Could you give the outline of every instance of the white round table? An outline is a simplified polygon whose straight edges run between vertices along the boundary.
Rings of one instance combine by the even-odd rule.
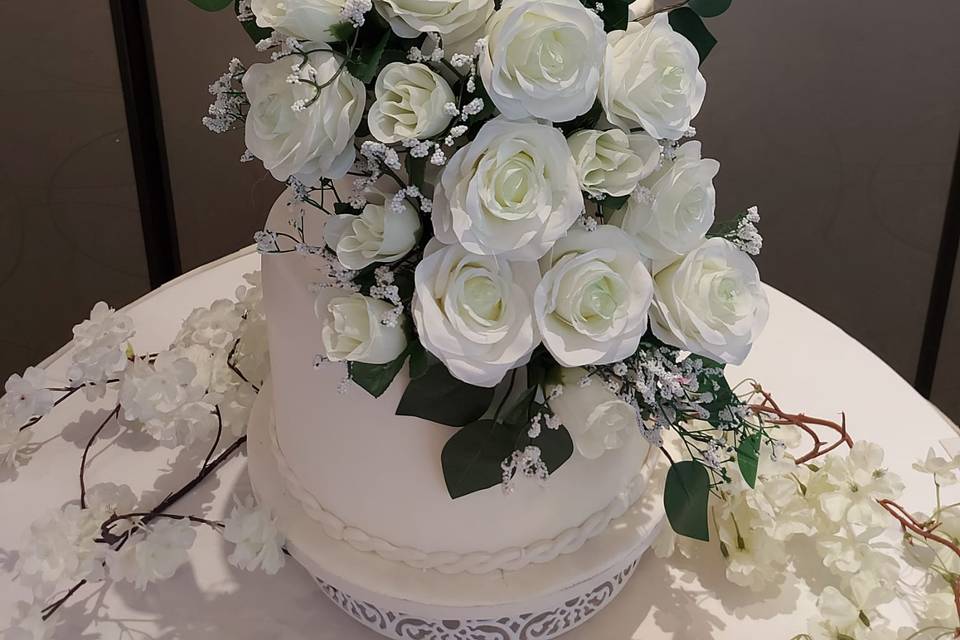
[[[348,618],[329,602],[306,571],[290,561],[277,576],[245,572],[229,565],[219,535],[200,528],[190,563],[171,579],[139,592],[129,583],[88,585],[61,612],[55,638],[251,639],[372,640],[379,637]],[[902,504],[927,509],[931,495],[929,480],[909,468],[932,447],[940,449],[958,436],[948,421],[889,367],[837,327],[789,297],[770,288],[770,322],[745,365],[730,369],[730,380],[756,377],[786,410],[833,418],[845,410],[853,438],[877,441],[887,451],[887,467],[905,477],[907,488]],[[806,620],[815,612],[815,597],[805,583],[790,574],[779,588],[760,595],[727,583],[716,545],[695,561],[674,558],[666,562],[647,553],[621,595],[591,621],[567,635],[570,640],[687,639],[761,637],[786,640],[806,629]],[[17,601],[30,599],[30,591],[15,582],[14,567],[32,521],[78,497],[78,465],[84,443],[115,402],[111,395],[93,407],[80,396],[66,401],[35,428],[34,441],[42,443],[27,465],[0,477],[0,632],[14,615]],[[133,341],[139,353],[167,348],[182,320],[194,308],[233,294],[242,274],[259,268],[259,255],[249,248],[187,274],[126,307],[139,330]],[[181,451],[156,447],[150,438],[111,427],[107,429],[91,453],[86,482],[128,483],[148,507],[195,475],[205,451]],[[234,494],[244,498],[250,491],[243,456],[234,457],[170,511],[178,513],[208,512],[212,518],[222,518],[231,506]],[[43,362],[54,381],[64,377],[66,347]],[[888,613],[897,623],[909,623],[908,615],[896,605]]]

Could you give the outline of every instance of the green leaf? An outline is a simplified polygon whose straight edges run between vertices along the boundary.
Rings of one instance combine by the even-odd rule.
[[[390,39],[391,33],[390,29],[385,29],[374,42],[360,46],[346,63],[347,69],[351,74],[363,83],[369,83],[376,77],[379,66],[380,59]]]
[[[672,28],[690,41],[698,51],[701,65],[717,42],[716,38],[712,35],[696,12],[688,7],[682,7],[669,12],[668,19]]]
[[[490,406],[494,393],[494,389],[469,385],[452,376],[441,362],[427,369],[423,375],[410,381],[396,410],[397,415],[414,416],[449,426],[459,427],[478,420]]]
[[[573,454],[573,442],[565,428],[554,430],[545,429],[536,440],[531,441],[526,433],[527,425],[510,425],[490,420],[481,420],[468,424],[459,430],[448,440],[441,454],[441,462],[448,493],[455,499],[471,493],[499,485],[503,480],[502,462],[511,456],[514,451],[524,449],[529,443],[540,447],[541,457],[551,474],[555,471]]]
[[[531,444],[539,447],[541,451],[541,457],[551,474],[553,473],[572,456],[574,449],[574,444],[569,432],[562,426],[557,429],[543,428],[540,435],[534,440],[526,439],[524,446]]]
[[[389,363],[376,365],[354,362],[348,362],[348,374],[351,380],[363,388],[374,397],[379,397],[390,385],[401,369],[407,357],[406,351]]]
[[[350,22],[341,22],[333,25],[328,30],[335,40],[340,41],[348,41],[354,35],[355,28]]]
[[[710,18],[718,16],[725,12],[732,4],[732,0],[688,0],[687,5],[700,16],[704,18]]]
[[[603,0],[603,10],[600,14],[604,24],[604,28],[607,32],[626,29],[629,18],[629,10],[630,0]],[[597,3],[592,0],[586,0],[582,3],[591,10]]]
[[[757,475],[759,459],[759,453],[761,441],[761,432],[758,431],[743,438],[740,442],[737,448],[737,459],[739,468],[744,479],[751,488],[755,486]]]
[[[708,471],[700,462],[690,460],[673,463],[667,474],[664,492],[664,505],[669,522],[676,533],[699,540],[708,541],[709,535],[707,513],[710,484]]]
[[[408,152],[405,161],[405,170],[407,174],[409,183],[422,189],[424,181],[427,157],[416,158]]]
[[[609,195],[599,202],[605,214],[610,214],[622,208],[629,198],[629,195],[621,196],[609,196]]]
[[[441,455],[441,463],[448,492],[451,498],[456,498],[500,484],[502,480],[501,462],[513,453],[517,436],[516,429],[492,420],[480,420],[466,425],[455,433],[446,443]]]
[[[335,214],[340,215],[346,214],[347,215],[359,215],[361,211],[354,208],[347,202],[334,202],[334,210]]]
[[[529,387],[519,395],[498,420],[508,425],[514,426],[518,428],[527,429],[531,418],[530,411],[533,400],[538,390],[537,387]]]
[[[410,341],[408,349],[410,353],[410,375],[411,379],[416,379],[422,377],[433,366],[439,364],[439,360],[432,354],[426,351],[418,339],[415,338]]]
[[[258,43],[263,40],[268,38],[274,33],[272,29],[259,26],[255,19],[239,21],[242,27],[254,43]],[[235,0],[234,7],[236,15],[240,16],[240,0]]]
[[[233,0],[188,0],[193,4],[201,9],[211,12],[215,12],[223,10],[232,4]]]

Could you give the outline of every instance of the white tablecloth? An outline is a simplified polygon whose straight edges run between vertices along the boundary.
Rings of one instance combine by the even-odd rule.
[[[206,639],[223,637],[233,640],[300,639],[368,640],[379,637],[350,620],[324,598],[308,574],[292,561],[276,576],[246,573],[229,565],[218,535],[200,528],[190,567],[182,568],[174,578],[141,592],[128,583],[87,586],[61,613],[56,638]],[[887,365],[831,323],[780,292],[770,289],[771,321],[746,364],[731,372],[732,379],[751,376],[761,381],[785,409],[829,418],[845,410],[854,438],[874,440],[886,448],[888,467],[908,480],[903,505],[929,508],[929,481],[910,469],[911,463],[942,440],[956,437],[949,423]],[[779,589],[759,595],[726,583],[721,558],[713,546],[710,560],[665,562],[648,553],[620,597],[594,619],[565,637],[571,640],[618,640],[632,638],[742,638],[745,633],[774,640],[803,632],[816,600],[804,582],[790,575]],[[78,496],[78,462],[85,441],[114,404],[110,396],[95,408],[81,398],[68,399],[37,427],[33,440],[43,443],[26,466],[0,477],[0,631],[13,616],[17,601],[31,598],[29,591],[15,582],[14,566],[32,521]],[[259,257],[249,249],[185,275],[127,307],[139,330],[134,340],[138,353],[166,348],[188,311],[220,297],[231,297],[243,273],[258,268]],[[147,492],[146,505],[154,503],[194,475],[205,451],[181,452],[152,447],[150,438],[109,427],[93,450],[87,473],[88,484],[111,481],[130,484],[137,493]],[[209,510],[213,519],[222,517],[235,496],[250,493],[243,456],[236,456],[171,511],[185,513]],[[63,349],[45,362],[52,377],[64,376]],[[799,570],[805,577],[818,573],[813,560]]]

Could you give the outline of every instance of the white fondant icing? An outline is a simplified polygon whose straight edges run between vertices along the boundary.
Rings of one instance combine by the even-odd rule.
[[[575,552],[589,539],[603,532],[612,520],[620,517],[642,494],[647,487],[649,471],[644,464],[644,471],[635,476],[628,486],[599,511],[591,515],[580,525],[563,531],[557,537],[537,541],[525,546],[503,549],[494,553],[478,552],[464,554],[446,551],[426,551],[418,548],[400,547],[387,540],[373,536],[362,530],[346,523],[336,515],[325,509],[303,484],[289,466],[277,443],[275,425],[271,414],[271,425],[269,429],[269,441],[277,468],[288,492],[299,501],[306,514],[321,525],[328,536],[345,542],[359,551],[372,552],[388,560],[400,562],[419,569],[432,569],[445,573],[484,573],[497,570],[516,570],[528,564],[548,562],[560,555]]]
[[[263,256],[262,266],[269,335],[278,446],[298,482],[323,508],[372,538],[387,540],[397,547],[415,549],[427,554],[497,554],[505,550],[527,547],[539,541],[557,539],[565,532],[583,525],[594,515],[603,511],[632,484],[650,448],[638,434],[623,447],[592,461],[575,454],[542,487],[532,481],[519,483],[513,494],[505,495],[496,487],[453,500],[446,491],[440,464],[441,449],[453,432],[452,428],[415,418],[393,415],[406,384],[405,371],[378,400],[352,384],[345,395],[336,391],[347,370],[342,365],[328,364],[314,370],[313,357],[320,349],[320,324],[314,315],[310,283],[324,280],[316,269],[317,258],[291,253]],[[267,228],[284,231],[300,204],[288,205],[291,196],[285,192],[272,210]],[[308,206],[305,223],[308,242],[321,243],[323,214]]]

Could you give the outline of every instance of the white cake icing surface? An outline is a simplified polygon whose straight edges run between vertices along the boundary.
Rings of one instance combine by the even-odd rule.
[[[650,447],[637,433],[622,447],[591,461],[576,453],[541,486],[533,481],[521,481],[508,496],[497,486],[453,500],[447,493],[440,464],[442,447],[454,432],[452,427],[393,414],[408,380],[405,369],[378,400],[352,384],[343,395],[336,391],[346,374],[346,367],[332,363],[313,368],[313,358],[321,349],[321,325],[314,315],[311,284],[323,280],[314,257],[292,253],[263,256],[262,267],[269,335],[277,451],[291,481],[289,486],[312,516],[330,520],[326,532],[394,560],[451,572],[515,568],[572,550],[600,531],[636,498],[637,478]],[[285,192],[273,208],[267,227],[283,231],[299,207]],[[320,244],[324,214],[309,206],[304,223],[308,241]]]

